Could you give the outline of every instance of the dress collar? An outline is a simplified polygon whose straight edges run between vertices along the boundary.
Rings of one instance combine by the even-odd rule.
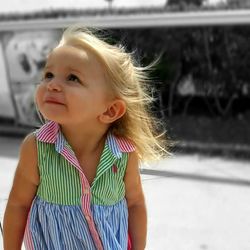
[[[37,139],[38,140],[42,142],[55,144],[56,151],[60,154],[64,147],[65,146],[69,148],[70,147],[68,143],[63,135],[63,133],[61,132],[59,124],[53,121],[49,121],[36,131],[36,135]],[[107,144],[110,150],[117,158],[121,158],[123,152],[131,152],[135,151],[135,148],[132,142],[125,138],[121,137],[117,137],[112,134],[113,133],[108,133],[107,138],[105,144]]]

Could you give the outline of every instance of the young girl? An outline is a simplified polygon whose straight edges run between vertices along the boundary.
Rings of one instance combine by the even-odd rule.
[[[4,250],[20,250],[23,240],[27,249],[68,249],[83,249],[90,250],[94,249],[119,250],[131,249],[138,250],[145,249],[147,225],[145,202],[139,172],[139,161],[157,158],[165,152],[164,141],[157,136],[158,128],[148,109],[151,99],[146,90],[147,80],[145,69],[136,66],[130,54],[126,53],[122,47],[111,45],[99,38],[88,30],[74,26],[65,31],[59,44],[49,55],[45,66],[42,80],[36,91],[35,100],[39,111],[46,120],[45,124],[39,129],[26,137],[21,146],[20,157],[6,209],[4,220]]]

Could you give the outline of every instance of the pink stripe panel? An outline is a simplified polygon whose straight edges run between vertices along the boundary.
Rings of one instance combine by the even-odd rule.
[[[74,155],[72,154],[71,153],[66,147],[64,147],[61,152],[61,153],[71,164],[75,166],[80,173],[83,174],[83,173],[78,161]]]
[[[37,137],[38,140],[49,143],[54,143],[56,138],[57,133],[59,128],[59,125],[57,123],[53,122],[50,122],[42,126],[39,130]]]
[[[121,151],[124,152],[131,152],[135,151],[135,148],[133,144],[129,140],[124,138],[120,138],[116,137],[116,140],[119,146]]]
[[[89,188],[90,191],[90,188],[88,182],[86,183],[87,178],[83,175],[81,175],[82,187],[82,209],[85,216],[88,216],[88,218],[86,218],[89,228],[91,234],[96,246],[98,250],[103,250],[102,244],[95,226],[92,214],[90,207],[90,203],[91,193],[89,192],[88,194],[84,194],[84,185],[86,190],[86,188]]]
[[[34,250],[34,247],[31,234],[30,231],[30,213],[29,213],[27,222],[25,230],[24,240],[25,246],[27,250]]]

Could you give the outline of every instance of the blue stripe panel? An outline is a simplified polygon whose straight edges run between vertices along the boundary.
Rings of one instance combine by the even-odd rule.
[[[87,222],[82,212],[81,206],[73,205],[60,205],[46,202],[38,197],[36,197],[33,203],[30,218],[30,228],[29,228],[32,238],[35,250],[58,250],[67,249],[96,250],[93,240],[89,231]],[[128,234],[128,211],[126,201],[124,198],[123,200],[111,206],[92,205],[91,208],[96,226],[102,242],[104,250],[127,250]]]
[[[122,200],[115,205],[108,206],[96,205],[92,205],[92,211],[97,230],[102,241],[105,250],[127,250],[128,236],[128,213],[127,204],[125,199]]]
[[[30,229],[32,236],[34,246],[35,250],[44,250],[46,249],[50,250],[73,249],[85,249],[94,250],[96,249],[87,225],[87,221],[84,217],[80,206],[66,206],[58,205],[50,203],[43,201],[37,197],[33,204],[31,214]]]
[[[115,138],[110,132],[107,136],[107,143],[114,155],[116,155],[116,157],[120,158],[122,156],[122,152],[120,150],[119,146],[118,146]]]
[[[55,143],[55,147],[57,152],[60,153],[63,149],[65,143],[65,139],[62,133],[61,132],[60,130],[57,135],[57,139]]]

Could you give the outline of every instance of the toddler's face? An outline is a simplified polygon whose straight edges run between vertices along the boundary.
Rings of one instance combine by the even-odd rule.
[[[35,99],[39,110],[46,119],[55,121],[61,124],[78,123],[86,124],[86,122],[96,122],[99,115],[106,111],[110,98],[110,97],[105,79],[105,75],[103,66],[94,54],[89,51],[68,45],[64,45],[54,49],[49,56],[43,73],[43,77],[41,82],[37,89],[36,95]]]

